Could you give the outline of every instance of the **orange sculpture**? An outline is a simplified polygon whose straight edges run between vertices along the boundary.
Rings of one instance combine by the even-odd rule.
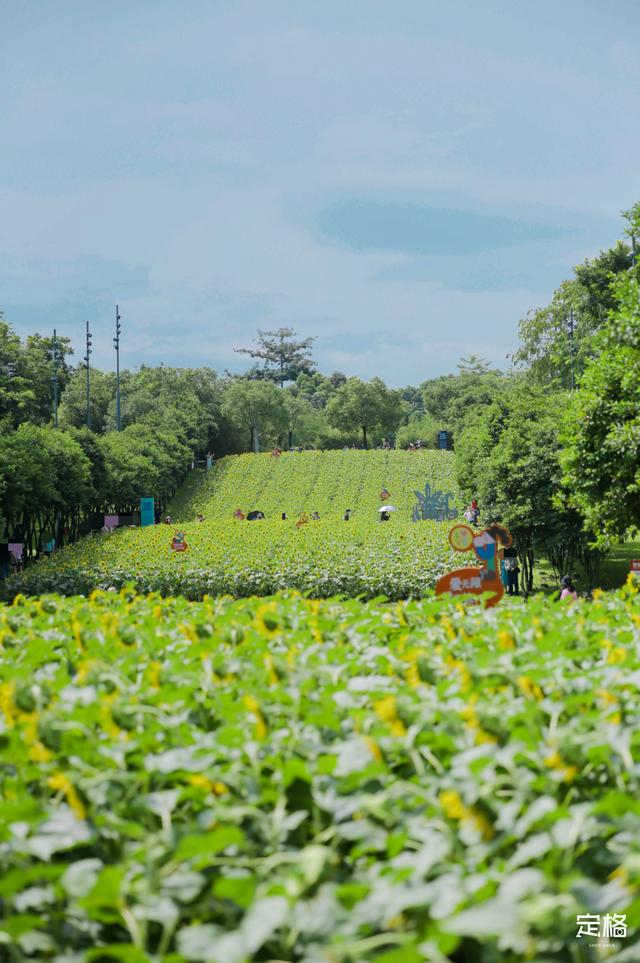
[[[499,602],[504,593],[498,565],[498,547],[508,548],[512,543],[512,536],[502,525],[494,524],[476,534],[468,525],[455,525],[449,533],[449,540],[453,550],[462,552],[473,550],[476,556],[482,563],[482,567],[466,567],[457,569],[444,575],[437,581],[435,590],[437,595],[448,593],[452,595],[494,593],[486,600],[485,607],[493,607]]]

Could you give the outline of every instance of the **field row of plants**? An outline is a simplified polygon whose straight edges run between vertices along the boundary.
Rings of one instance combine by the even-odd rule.
[[[0,735],[3,751],[0,815],[0,943],[10,960],[244,963],[251,960],[311,963],[513,963],[524,960],[582,963],[604,958],[576,933],[576,914],[625,914],[628,938],[611,940],[608,961],[639,959],[640,812],[639,749],[640,602],[632,587],[573,606],[515,599],[492,611],[446,599],[392,604],[306,600],[295,594],[264,599],[188,601],[136,596],[130,589],[83,598],[47,597],[0,607]]]
[[[432,522],[413,523],[395,517],[388,523],[381,523],[374,519],[347,522],[326,518],[297,529],[294,520],[238,521],[208,521],[177,526],[185,533],[188,550],[182,553],[172,552],[171,545],[176,526],[160,525],[145,529],[125,529],[110,535],[92,535],[0,585],[3,598],[9,602],[18,591],[31,596],[49,592],[88,594],[93,588],[119,588],[132,582],[139,592],[158,591],[165,595],[182,595],[195,601],[207,594],[240,597],[270,594],[289,587],[320,598],[340,594],[372,598],[383,594],[392,599],[422,596],[446,570],[459,564],[461,556],[454,558],[446,537],[450,526]]]

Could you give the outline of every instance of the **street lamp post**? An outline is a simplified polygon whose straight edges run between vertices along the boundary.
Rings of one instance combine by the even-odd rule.
[[[116,353],[116,430],[121,431],[120,385],[120,364],[119,357],[120,343],[121,325],[120,323],[121,317],[119,313],[118,305],[116,305],[116,335],[113,340]]]
[[[58,429],[58,364],[59,360],[57,334],[56,329],[53,330],[52,353],[53,372],[51,378],[53,389],[53,407],[54,427]]]
[[[92,351],[92,335],[89,328],[89,323],[87,320],[86,325],[86,353],[84,357],[86,368],[86,423],[88,428],[91,428],[90,392],[90,366],[89,362]]]

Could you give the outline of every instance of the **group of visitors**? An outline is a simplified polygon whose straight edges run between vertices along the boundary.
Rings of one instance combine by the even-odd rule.
[[[265,519],[265,514],[257,509],[246,514],[238,507],[233,513],[233,518],[237,520],[245,520],[252,521]],[[322,518],[318,510],[308,513],[304,511],[300,513],[296,521],[297,528],[306,524],[310,521],[318,521]],[[392,506],[388,506],[388,510],[381,509],[379,513],[380,522],[390,521]],[[346,508],[342,517],[344,522],[349,522],[353,514],[353,509]],[[287,512],[281,512],[281,518],[282,522],[288,520]],[[381,497],[389,498],[389,492],[384,488]],[[204,516],[198,515],[195,521],[204,521]]]
[[[521,571],[519,562],[517,549],[512,545],[507,548],[499,549],[498,558],[500,562],[500,577],[506,593],[513,596],[519,594],[519,576]],[[560,581],[560,600],[578,600],[578,594],[572,579],[569,575],[564,575]],[[464,513],[464,517],[469,525],[478,526],[480,512],[477,499],[473,498]]]

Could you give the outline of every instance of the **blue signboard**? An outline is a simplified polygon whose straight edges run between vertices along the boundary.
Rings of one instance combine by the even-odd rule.
[[[155,521],[155,505],[153,497],[140,498],[140,508],[141,526],[145,526],[154,525]]]
[[[438,448],[442,450],[447,450],[449,447],[449,432],[445,430],[438,431]]]

